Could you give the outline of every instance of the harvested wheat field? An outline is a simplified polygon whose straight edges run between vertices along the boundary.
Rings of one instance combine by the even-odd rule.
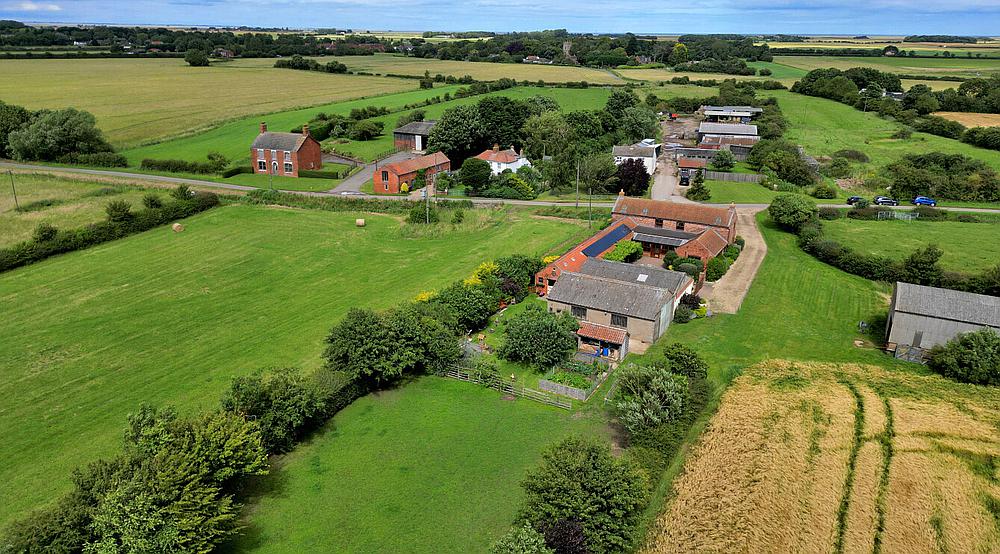
[[[951,120],[956,121],[967,127],[987,127],[1000,126],[1000,114],[963,112],[936,112],[935,115]]]
[[[675,483],[674,495],[651,534],[645,552],[929,552],[1000,552],[1000,390],[951,382],[937,376],[888,371],[874,366],[801,363],[771,360],[748,369],[726,392],[719,410],[686,463],[684,473]]]

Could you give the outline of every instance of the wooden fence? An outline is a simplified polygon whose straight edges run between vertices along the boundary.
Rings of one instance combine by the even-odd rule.
[[[499,391],[503,394],[508,394],[564,409],[568,410],[572,408],[572,402],[547,393],[511,383],[506,382],[501,379],[497,379],[490,383],[485,382],[477,376],[470,373],[463,368],[457,367],[453,367],[446,372],[445,376],[458,380],[480,384]]]
[[[738,182],[759,183],[763,180],[763,176],[758,174],[736,173],[732,173],[713,171],[710,170],[705,172],[705,179],[714,180]]]

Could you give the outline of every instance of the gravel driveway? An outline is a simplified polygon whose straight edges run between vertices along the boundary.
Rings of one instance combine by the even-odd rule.
[[[732,265],[724,276],[714,283],[706,283],[702,289],[701,296],[707,300],[709,308],[714,312],[732,314],[737,313],[746,295],[767,252],[767,246],[756,224],[756,214],[763,208],[738,208],[737,233],[745,239],[745,245],[736,262]]]

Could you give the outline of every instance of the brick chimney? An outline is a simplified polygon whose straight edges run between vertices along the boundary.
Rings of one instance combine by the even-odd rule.
[[[310,136],[309,126],[307,125],[303,125],[302,128],[301,134],[307,137]]]
[[[266,133],[267,131],[267,126],[266,122],[261,122],[260,125],[260,133]]]
[[[493,151],[496,152],[500,151],[499,150],[499,144],[497,143],[495,143],[493,147]]]

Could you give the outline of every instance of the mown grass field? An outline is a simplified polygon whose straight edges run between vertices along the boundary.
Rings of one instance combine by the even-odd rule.
[[[498,392],[467,383],[427,376],[396,389],[364,397],[341,412],[308,443],[284,458],[278,471],[261,485],[272,490],[254,503],[246,536],[234,543],[228,551],[272,553],[315,552],[486,552],[490,543],[509,529],[523,498],[519,484],[526,471],[536,466],[544,448],[570,434],[607,436],[606,419],[598,412],[572,412],[523,400],[503,400]]]
[[[584,235],[582,225],[503,212],[472,212],[457,230],[448,225],[432,231],[402,227],[397,218],[368,214],[365,229],[353,226],[358,215],[240,205],[220,208],[185,220],[182,234],[163,228],[0,274],[0,346],[0,397],[5,399],[0,415],[0,453],[6,461],[0,469],[6,499],[0,506],[0,526],[51,500],[70,488],[70,472],[78,466],[117,451],[126,414],[146,403],[176,405],[183,410],[213,408],[233,376],[264,367],[298,366],[309,369],[319,365],[324,335],[353,305],[382,309],[469,274],[482,260],[515,252],[540,254]],[[323,505],[322,510],[352,512],[357,506]],[[496,440],[505,429],[494,426],[486,440]],[[369,480],[379,480],[379,469],[370,467]],[[454,476],[441,472],[437,481],[445,483]],[[406,514],[411,520],[423,516],[419,512]],[[523,436],[525,427],[509,429]]]
[[[713,180],[706,180],[705,183],[711,192],[711,196],[707,203],[723,204],[736,203],[758,203],[762,204],[769,203],[778,193],[764,187],[757,183],[747,183]]]
[[[692,80],[705,80],[709,79],[722,80],[730,79],[743,80],[777,80],[789,86],[807,72],[794,67],[774,63],[762,62],[748,63],[752,67],[759,68],[768,68],[774,73],[770,76],[746,76],[716,73],[681,72],[677,72],[669,68],[651,69],[616,69],[615,72],[628,79],[647,81],[668,81],[675,77],[687,77]]]
[[[996,425],[1000,418],[1000,392],[994,387],[964,385],[918,371],[890,371],[870,365],[805,363],[771,360],[745,371],[724,395],[721,407],[692,453],[675,487],[676,496],[660,519],[646,552],[938,552],[995,552],[1000,550],[1000,490],[995,463],[1000,441]]]
[[[142,198],[148,191],[124,181],[90,180],[44,174],[16,173],[14,177],[18,201],[23,210],[17,211],[10,187],[9,175],[0,174],[0,221],[0,248],[30,239],[35,228],[43,222],[66,229],[78,227],[102,220],[106,217],[105,207],[111,200],[126,200],[136,209],[142,208]],[[166,199],[166,191],[156,191],[162,199]]]
[[[1000,261],[1000,225],[993,223],[970,223],[950,221],[864,221],[848,219],[823,221],[824,228],[829,238],[862,253],[882,255],[902,260],[915,250],[929,244],[936,244],[944,253],[939,264],[947,270],[962,272],[979,272],[996,266]]]
[[[906,155],[938,151],[965,155],[984,161],[994,168],[1000,170],[1000,152],[975,147],[958,141],[924,133],[913,133],[910,139],[892,139],[892,135],[903,127],[898,123],[883,119],[872,113],[866,113],[835,101],[792,93],[787,91],[766,91],[762,93],[776,97],[790,124],[785,138],[805,148],[808,153],[814,156],[828,156],[840,149],[856,149],[866,153],[873,160],[861,171],[876,171],[885,164]]]
[[[430,58],[405,57],[401,55],[385,53],[379,53],[369,56],[345,56],[326,58],[316,58],[320,61],[334,59],[348,66],[350,71],[385,75],[390,74],[397,75],[422,76],[429,70],[431,77],[439,74],[459,78],[467,74],[477,80],[496,80],[502,78],[511,78],[520,81],[543,81],[555,83],[574,81],[586,81],[592,84],[622,84],[622,80],[610,72],[591,68],[550,65],[479,62],[471,62]],[[247,67],[257,66],[273,60],[246,59],[232,62],[240,66]]]
[[[22,105],[32,109],[73,107],[89,111],[97,117],[98,125],[114,145],[125,148],[207,128],[224,121],[252,115],[415,89],[418,84],[410,80],[330,74],[272,68],[273,60],[266,66],[240,66],[233,64],[215,64],[206,68],[191,67],[181,59],[95,59],[91,60],[0,60],[0,96],[5,102]]]
[[[778,55],[773,58],[775,63],[807,71],[822,68],[848,69],[854,67],[871,67],[885,72],[916,75],[953,76],[965,77],[988,76],[988,74],[1000,72],[1000,59],[980,59],[957,56],[953,58],[865,57],[792,56],[782,56]],[[952,85],[956,87],[961,83],[956,82]]]

